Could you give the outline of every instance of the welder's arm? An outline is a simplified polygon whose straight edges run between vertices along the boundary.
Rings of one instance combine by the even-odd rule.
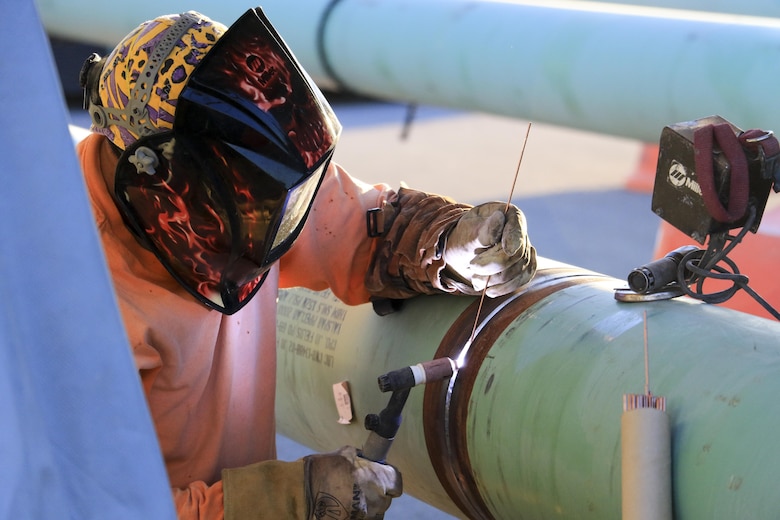
[[[488,283],[488,296],[494,297],[513,292],[530,280],[536,269],[536,252],[528,240],[525,218],[517,206],[494,202],[475,206],[460,204],[446,197],[403,188],[391,205],[384,208],[380,226],[376,231],[378,243],[366,280],[369,292],[378,297],[396,299],[407,298],[415,295],[442,292],[478,295]]]
[[[225,520],[241,520],[257,518],[280,518],[302,520],[312,520],[324,517],[367,519],[381,518],[390,505],[392,499],[401,495],[402,491],[401,475],[393,466],[374,462],[358,457],[355,447],[344,447],[335,452],[308,456],[295,462],[267,461],[240,468],[224,470],[222,476],[224,499]]]

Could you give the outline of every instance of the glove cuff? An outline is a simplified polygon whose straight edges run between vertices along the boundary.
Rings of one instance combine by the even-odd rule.
[[[396,200],[391,202],[396,210],[388,230],[378,238],[377,247],[366,277],[366,287],[374,297],[404,299],[420,294],[431,294],[443,292],[455,292],[461,288],[449,278],[441,275],[445,264],[441,254],[440,241],[472,206],[458,203],[447,197],[401,187]]]
[[[280,518],[306,520],[308,513],[308,507],[304,487],[304,459],[292,462],[275,461],[266,461],[238,468],[226,469],[222,471],[224,516],[225,520],[243,520],[261,516],[265,518]]]

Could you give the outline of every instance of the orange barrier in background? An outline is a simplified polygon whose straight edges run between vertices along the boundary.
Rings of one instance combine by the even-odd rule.
[[[659,144],[645,144],[640,154],[639,161],[636,169],[630,176],[626,183],[626,189],[630,191],[645,193],[652,193],[654,186],[659,148]]]
[[[780,279],[778,275],[780,266],[780,207],[765,212],[757,234],[748,233],[728,256],[735,262],[741,274],[748,276],[749,280],[748,285],[775,309],[780,309]],[[658,232],[653,258],[661,258],[671,251],[683,245],[691,245],[702,246],[689,237],[666,222],[662,222]],[[719,305],[770,319],[776,319],[769,313],[745,291],[739,290],[730,300]],[[704,292],[709,293],[724,289],[731,285],[720,281],[707,281],[704,286]]]

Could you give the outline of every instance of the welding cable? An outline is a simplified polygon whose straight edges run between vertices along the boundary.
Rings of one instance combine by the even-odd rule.
[[[776,319],[780,321],[780,314],[770,304],[748,285],[749,277],[741,273],[735,262],[727,256],[742,240],[751,228],[756,216],[756,209],[754,205],[750,205],[749,210],[750,214],[740,232],[735,236],[724,233],[712,235],[706,251],[702,255],[700,250],[691,251],[683,257],[678,266],[678,281],[683,293],[692,298],[712,304],[724,303],[732,297],[741,288],[771,315]],[[704,293],[704,284],[707,279],[726,281],[732,284],[729,288],[712,293]],[[720,264],[725,264],[727,268]],[[689,282],[685,282],[687,277]]]

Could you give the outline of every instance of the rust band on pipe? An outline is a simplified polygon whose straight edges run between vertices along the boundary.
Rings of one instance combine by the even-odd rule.
[[[424,417],[425,437],[429,455],[439,478],[453,502],[472,519],[493,519],[477,488],[470,463],[465,428],[457,428],[452,425],[465,424],[467,419],[468,405],[479,369],[498,336],[520,315],[535,303],[560,289],[604,278],[589,272],[571,268],[542,269],[523,292],[506,297],[485,300],[478,318],[479,301],[475,302],[460,315],[447,332],[434,357],[449,357],[457,360],[461,368],[449,381],[426,385],[423,411]],[[475,320],[479,322],[473,340],[471,334]]]

